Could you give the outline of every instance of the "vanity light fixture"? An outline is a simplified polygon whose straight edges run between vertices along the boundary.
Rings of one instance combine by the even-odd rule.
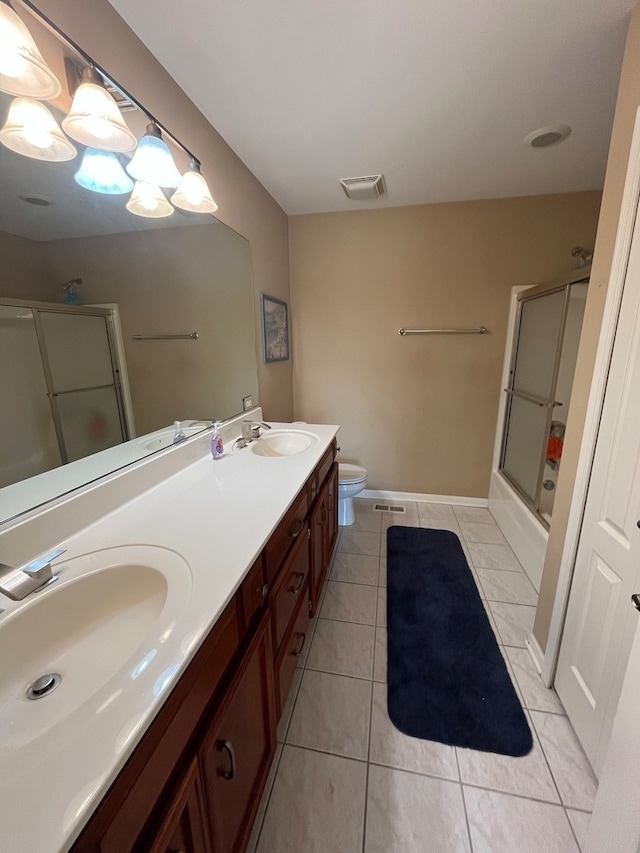
[[[56,98],[62,90],[59,80],[47,65],[26,26],[14,10],[6,2],[0,2],[0,90],[12,95],[29,97],[44,100]]]
[[[76,149],[63,133],[49,109],[39,101],[18,96],[11,104],[6,121],[0,132],[0,142],[14,152],[31,158],[45,161],[60,162],[73,159],[77,153]]]
[[[218,207],[211,194],[205,178],[201,174],[199,161],[194,158],[190,161],[188,169],[182,176],[180,184],[178,188],[171,198],[173,205],[190,212],[214,213]]]
[[[168,147],[162,139],[160,130],[156,122],[150,122],[147,126],[145,135],[139,142],[135,153],[127,168],[129,175],[138,181],[166,188],[176,188],[180,183],[181,177]]]
[[[136,146],[137,140],[126,124],[114,99],[105,87],[101,78],[94,68],[88,67],[83,71],[82,82],[75,92],[69,113],[62,122],[62,127],[70,137],[88,147],[111,152],[123,152],[132,151]]]
[[[115,153],[89,148],[85,151],[80,168],[74,177],[76,182],[85,189],[95,192],[111,195],[123,194],[132,191],[134,184],[125,171]]]
[[[166,198],[160,188],[156,185],[140,181],[136,181],[134,189],[130,198],[126,205],[127,210],[136,215],[149,218],[162,218],[170,216],[174,212],[174,208]]]

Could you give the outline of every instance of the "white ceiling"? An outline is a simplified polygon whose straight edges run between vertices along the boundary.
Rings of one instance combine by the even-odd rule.
[[[109,0],[287,213],[291,214],[595,189],[602,186],[629,11],[637,0],[368,0]],[[349,202],[338,183],[339,178],[372,174],[384,172],[389,194],[370,202]],[[573,128],[567,142],[545,149],[532,149],[521,142],[530,131],[558,122]]]

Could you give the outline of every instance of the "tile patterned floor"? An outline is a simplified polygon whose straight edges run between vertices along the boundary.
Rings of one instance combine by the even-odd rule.
[[[406,514],[373,512],[373,501],[356,500],[356,523],[342,530],[306,657],[301,660],[278,731],[278,748],[249,847],[250,853],[506,853],[578,853],[585,837],[596,788],[595,780],[556,694],[543,686],[524,643],[532,626],[537,594],[486,508],[406,502]],[[534,749],[525,758],[511,758],[409,738],[397,731],[389,721],[386,706],[386,529],[395,524],[450,529],[461,539],[500,648],[534,733]]]

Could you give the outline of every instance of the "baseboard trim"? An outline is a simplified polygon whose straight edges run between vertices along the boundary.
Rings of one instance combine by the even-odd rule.
[[[430,503],[452,504],[465,506],[488,507],[488,499],[445,495],[437,495],[421,493],[410,493],[397,491],[365,489],[357,496],[361,498],[378,499],[383,499],[389,501],[408,501]]]

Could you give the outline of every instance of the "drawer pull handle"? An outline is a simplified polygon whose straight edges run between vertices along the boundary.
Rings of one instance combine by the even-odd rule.
[[[293,650],[291,653],[293,656],[298,657],[301,655],[305,645],[306,639],[306,633],[298,632],[294,634],[294,637],[301,638],[302,641],[298,650]]]
[[[297,538],[300,534],[304,528],[305,524],[305,519],[297,519],[294,525],[291,530],[291,534],[290,534],[293,539]]]
[[[265,583],[264,585],[257,587],[256,591],[263,599],[267,599],[269,588],[268,590],[268,585]]]
[[[217,767],[217,775],[229,781],[233,779],[235,775],[235,756],[232,744],[229,740],[218,740],[216,743],[216,749],[220,752],[226,751],[229,755],[230,765],[228,769],[222,764]]]
[[[301,572],[296,572],[291,578],[300,578],[299,583],[296,585],[289,588],[289,591],[294,594],[298,593],[302,587],[305,579],[305,573]]]

